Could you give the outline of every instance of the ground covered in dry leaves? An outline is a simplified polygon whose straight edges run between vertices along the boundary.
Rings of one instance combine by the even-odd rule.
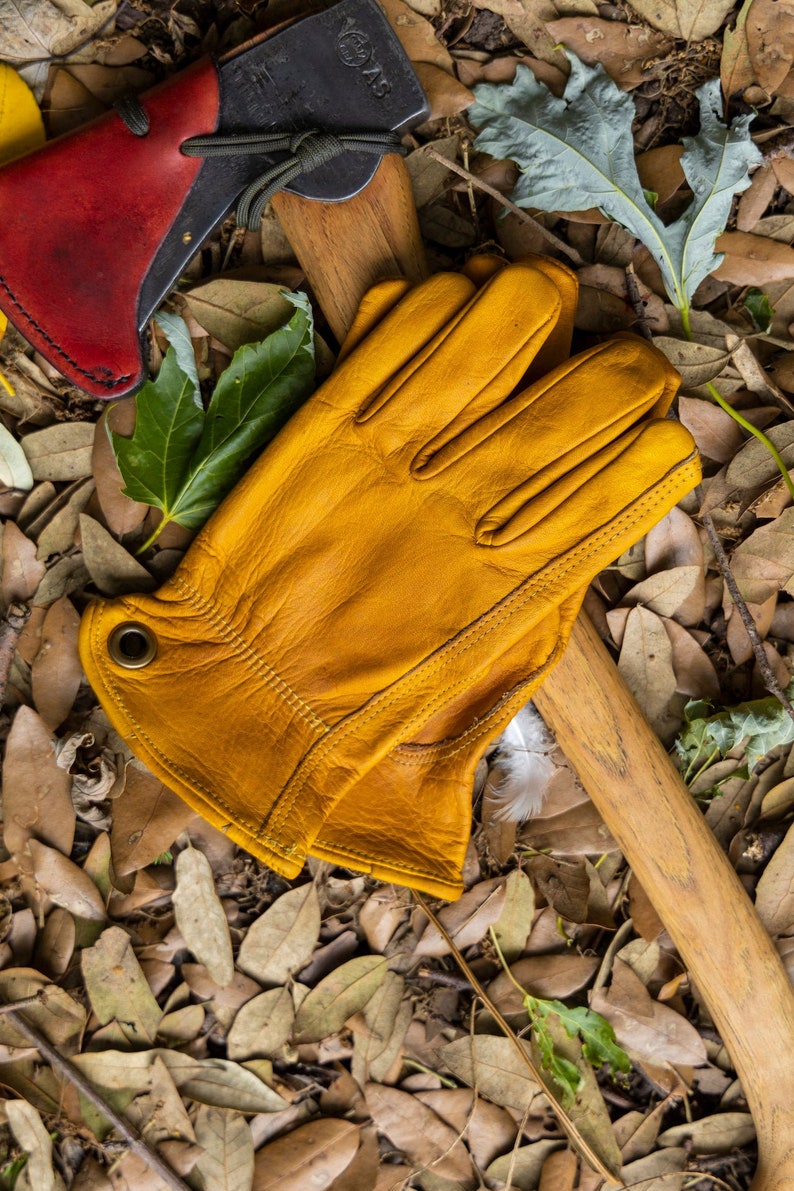
[[[142,559],[133,555],[152,530],[153,512],[124,498],[103,421],[131,430],[131,402],[108,413],[70,388],[9,329],[2,344],[1,421],[22,444],[36,481],[31,493],[1,493],[5,760],[0,871],[0,1001],[17,1003],[57,1053],[49,1056],[0,1015],[0,1187],[92,1191],[326,1189],[353,1191],[595,1188],[600,1181],[573,1153],[546,1097],[492,1018],[495,1007],[519,1033],[528,1024],[519,991],[503,971],[494,938],[518,983],[535,996],[594,1006],[613,1024],[633,1066],[627,1078],[601,1071],[584,1090],[592,1145],[603,1154],[619,1150],[626,1185],[747,1188],[754,1167],[753,1124],[726,1054],[661,923],[560,753],[541,813],[518,829],[495,818],[500,752],[481,773],[463,899],[441,910],[441,931],[408,892],[315,862],[290,886],[206,826],[136,761],[109,728],[82,676],[75,643],[80,611],[94,592],[111,595],[157,583],[180,559],[188,534],[172,527]],[[697,439],[707,471],[703,487],[594,584],[587,605],[656,731],[671,748],[689,721],[789,687],[794,649],[794,507],[770,455],[709,398],[708,380],[794,463],[794,167],[789,148],[794,112],[794,6],[781,0],[596,3],[592,0],[385,1],[431,99],[432,119],[415,133],[407,159],[432,267],[458,267],[472,251],[547,252],[576,267],[581,287],[577,324],[580,345],[617,329],[641,329],[672,357],[684,376],[679,415]],[[696,292],[693,344],[685,341],[648,252],[599,214],[499,213],[516,171],[475,153],[465,111],[477,82],[510,80],[519,60],[559,92],[567,69],[561,45],[604,67],[636,103],[635,144],[641,179],[670,219],[688,202],[678,139],[697,130],[696,87],[719,75],[733,115],[757,109],[752,135],[764,156],[720,240],[724,261]],[[0,0],[0,59],[24,69],[41,102],[50,136],[65,131],[206,51],[238,44],[290,2],[230,4]],[[691,746],[683,763],[688,781],[788,963],[794,963],[792,724],[765,705],[765,728],[738,728],[722,752]],[[173,305],[187,318],[204,378],[217,374],[236,347],[266,331],[274,286],[299,286],[303,276],[273,215],[267,213],[260,235],[227,227],[196,258]],[[108,1121],[101,1103],[122,1114],[176,1171],[168,1184]],[[753,321],[746,298],[760,289],[774,311],[770,325]],[[57,1056],[66,1056],[102,1101],[93,1104]],[[703,522],[707,512],[728,557],[721,565]],[[736,604],[741,597],[756,627],[750,635]]]

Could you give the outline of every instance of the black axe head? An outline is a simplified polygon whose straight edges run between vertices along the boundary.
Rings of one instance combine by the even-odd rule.
[[[0,168],[0,307],[16,327],[64,376],[93,397],[117,397],[135,390],[145,377],[141,336],[153,312],[181,275],[191,257],[243,196],[255,216],[265,196],[279,185],[309,200],[341,202],[362,190],[375,174],[381,153],[395,150],[400,135],[428,116],[426,101],[413,69],[376,0],[343,0],[331,7],[263,34],[219,59],[209,58],[94,121]]]

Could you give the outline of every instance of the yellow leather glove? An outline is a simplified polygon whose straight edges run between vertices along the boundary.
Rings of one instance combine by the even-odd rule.
[[[436,724],[465,704],[496,734],[518,697],[501,711],[484,706],[492,689],[495,659],[509,656],[517,643],[533,640],[523,697],[558,655],[582,587],[697,482],[699,471],[691,436],[676,423],[646,420],[665,411],[679,379],[661,355],[640,340],[625,337],[597,347],[510,396],[556,325],[562,306],[559,288],[532,265],[512,265],[477,291],[466,277],[442,273],[407,294],[287,425],[195,540],[174,577],[156,593],[92,604],[80,630],[85,669],[112,722],[151,769],[213,823],[286,876],[295,876],[333,809],[393,750],[427,739]],[[461,733],[464,746],[480,727]]]

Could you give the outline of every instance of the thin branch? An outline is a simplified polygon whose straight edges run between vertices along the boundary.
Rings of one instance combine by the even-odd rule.
[[[113,1126],[129,1145],[130,1149],[154,1171],[168,1187],[176,1191],[190,1191],[189,1187],[164,1159],[142,1139],[135,1129],[101,1096],[80,1070],[61,1054],[23,1015],[18,1009],[9,1006],[4,1009],[6,1017],[56,1070],[77,1087],[82,1094]]]
[[[647,340],[651,342],[653,337],[647,321],[647,312],[639,288],[633,264],[629,263],[625,269],[627,297],[636,317],[636,331]]]
[[[487,993],[449,934],[432,910],[422,894],[414,890],[413,895],[417,903],[444,939],[455,961],[473,989],[513,1047],[520,1059],[549,1098],[559,1123],[574,1146],[596,1172],[612,1186],[617,1181],[613,1173],[607,1168],[599,1155],[583,1136],[577,1125],[563,1107],[548,1084],[547,1077],[537,1068],[530,1055],[504,1016]]]
[[[532,226],[547,242],[566,255],[578,267],[586,263],[577,251],[547,229],[537,220],[516,205],[499,191],[457,163],[439,153],[430,146],[426,146],[423,152],[456,173],[470,184],[481,190],[493,198],[522,221]]]
[[[777,698],[790,718],[794,721],[794,708],[774,675],[755,621],[739,589],[731,569],[729,561],[710,513],[706,513],[701,517],[715,554],[720,571],[747,633],[766,689]]]
[[[0,626],[0,708],[4,705],[9,674],[20,635],[30,615],[30,606],[20,603],[12,603],[8,608],[6,615]]]

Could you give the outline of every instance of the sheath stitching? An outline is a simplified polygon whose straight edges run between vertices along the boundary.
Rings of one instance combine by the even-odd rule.
[[[104,379],[95,372],[83,368],[66,352],[62,349],[38,323],[19,301],[8,284],[4,276],[0,274],[0,283],[14,306],[27,321],[54,350],[80,374],[109,390],[127,382],[133,379],[132,374],[121,375],[112,380]]]

